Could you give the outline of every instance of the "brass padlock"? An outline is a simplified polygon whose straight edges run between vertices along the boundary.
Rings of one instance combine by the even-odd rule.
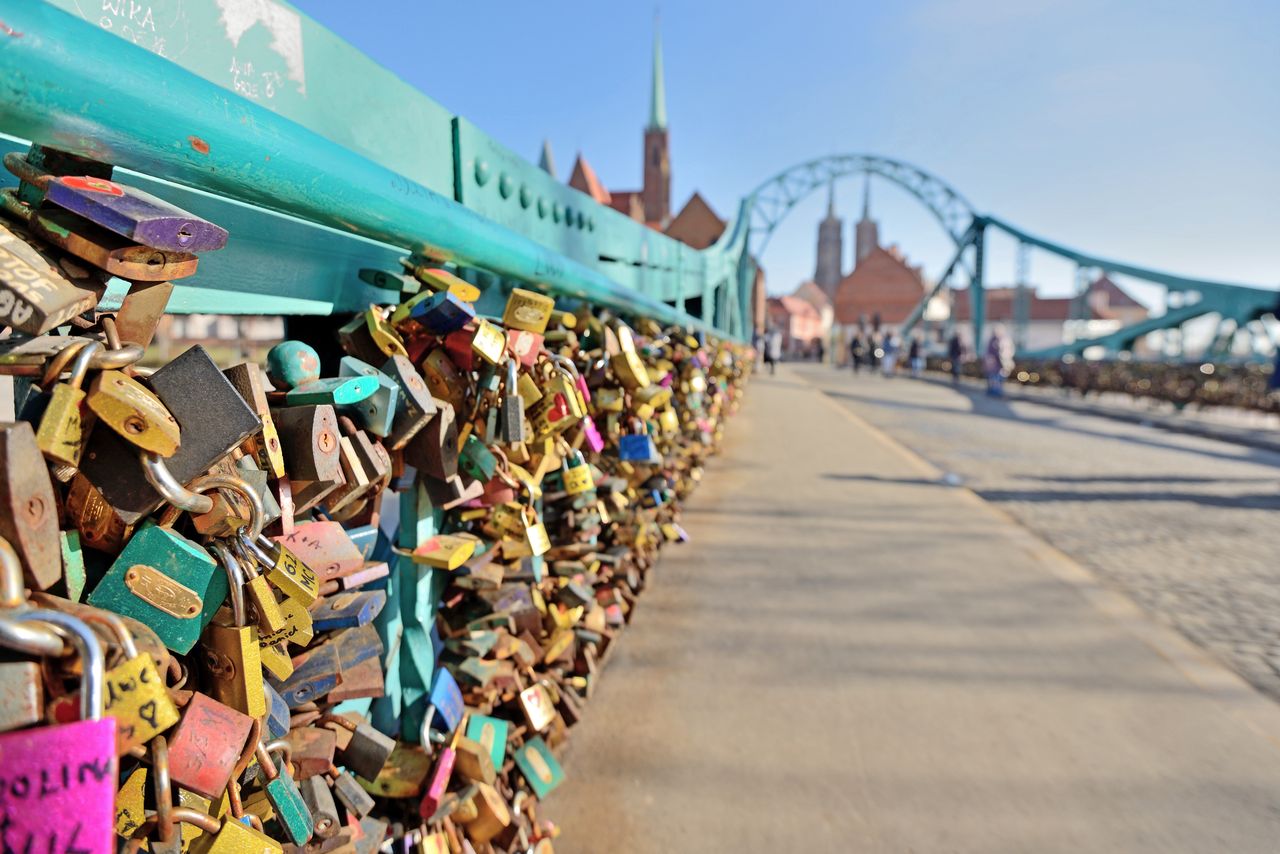
[[[90,366],[90,360],[103,348],[100,343],[86,339],[73,353],[70,379],[66,382],[54,382],[60,374],[63,361],[61,357],[67,355],[70,348],[55,358],[46,371],[43,384],[47,387],[53,384],[50,398],[36,433],[37,443],[42,453],[51,461],[75,468],[79,466],[84,442],[82,408],[87,392],[82,387]]]
[[[224,611],[212,621],[205,630],[202,649],[205,668],[212,696],[220,702],[253,718],[261,718],[267,710],[257,629],[249,625],[243,590],[244,578],[241,566],[229,549],[215,540],[210,544],[227,574],[231,606],[229,613]]]
[[[90,386],[85,399],[86,406],[96,415],[99,422],[109,427],[134,446],[167,458],[176,453],[180,444],[180,430],[177,422],[156,396],[131,377],[120,371],[108,370],[98,374]]]

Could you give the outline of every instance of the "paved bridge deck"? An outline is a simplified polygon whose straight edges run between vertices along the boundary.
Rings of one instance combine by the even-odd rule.
[[[859,416],[875,417],[909,443],[923,443],[984,470],[981,449],[1004,444],[998,413],[978,414],[979,402],[939,385],[851,377],[815,366],[783,367],[776,377],[760,376],[685,520],[694,541],[666,556],[568,749],[568,781],[543,810],[566,826],[561,852],[690,851],[1273,852],[1280,837],[1280,709],[1195,645],[968,489],[939,484],[942,472]],[[966,425],[969,440],[941,439]],[[1142,446],[1121,442],[1125,454],[1142,454]]]

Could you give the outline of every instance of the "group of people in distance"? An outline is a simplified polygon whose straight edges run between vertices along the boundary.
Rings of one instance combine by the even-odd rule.
[[[848,347],[849,364],[856,375],[866,366],[870,372],[880,371],[885,378],[896,375],[898,364],[904,355],[901,339],[892,330],[867,332],[861,329],[854,332]],[[1003,395],[1003,383],[1013,367],[1012,345],[1003,328],[997,325],[993,328],[981,358],[982,372],[985,378],[987,394],[997,397]],[[756,334],[755,347],[772,375],[783,358],[783,334],[778,328],[770,328],[762,334]],[[960,332],[956,329],[947,340],[946,359],[953,383],[959,384],[967,349]],[[905,360],[912,378],[920,378],[926,365],[923,338],[918,334],[911,336],[905,348]],[[824,349],[820,340],[806,352],[808,356],[816,356],[816,361],[823,361]]]

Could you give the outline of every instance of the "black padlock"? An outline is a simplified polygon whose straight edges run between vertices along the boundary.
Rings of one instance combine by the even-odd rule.
[[[456,476],[458,469],[458,432],[453,406],[443,400],[435,400],[438,410],[435,417],[405,448],[404,456],[407,463],[431,478],[443,481]]]
[[[391,432],[387,439],[387,445],[392,450],[403,448],[428,422],[437,411],[437,404],[419,373],[407,358],[398,355],[390,357],[380,369],[396,382],[400,390]]]
[[[334,715],[325,717],[323,722],[337,725],[351,732],[351,737],[345,748],[340,748],[335,755],[335,760],[346,767],[354,774],[367,780],[374,780],[385,764],[395,746],[395,740],[375,729],[366,723],[356,724],[346,718]]]
[[[287,470],[291,478],[300,481],[319,481],[330,483],[343,480],[340,457],[340,435],[335,410],[331,404],[285,407],[272,410],[272,415],[281,443]]]

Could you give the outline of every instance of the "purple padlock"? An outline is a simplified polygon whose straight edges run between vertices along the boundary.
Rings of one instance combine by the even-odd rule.
[[[109,180],[82,176],[57,176],[50,181],[46,194],[46,200],[140,244],[160,250],[195,253],[220,249],[227,245],[228,231],[141,190]]]
[[[6,620],[53,624],[64,630],[82,658],[84,677],[81,693],[81,721],[0,734],[0,841],[5,851],[73,851],[88,854],[115,854],[114,803],[118,770],[115,718],[102,718],[105,673],[102,649],[92,630],[82,620],[59,612],[32,610],[4,616]]]

